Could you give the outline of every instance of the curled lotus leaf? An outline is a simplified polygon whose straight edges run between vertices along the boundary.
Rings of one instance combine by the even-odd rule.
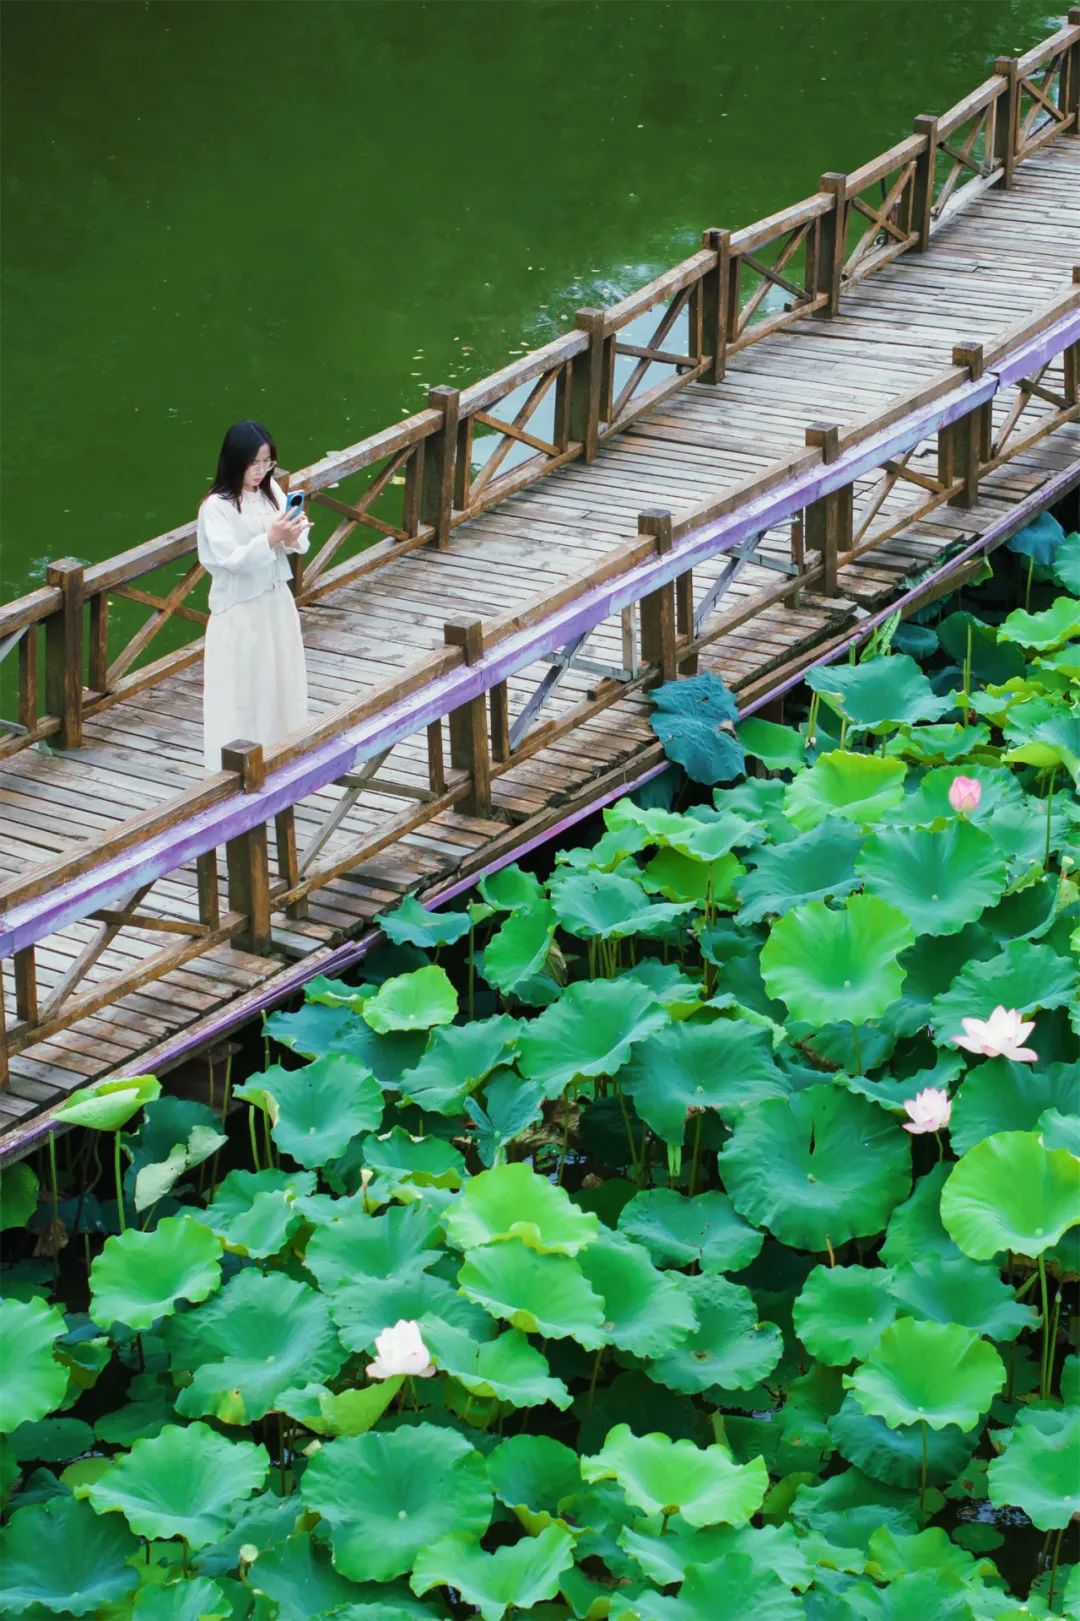
[[[737,717],[737,704],[720,678],[708,672],[666,683],[650,692],[653,705],[650,723],[668,758],[681,766],[693,781],[709,784],[731,781],[744,773],[744,751],[734,734],[733,723]]]
[[[938,720],[951,706],[950,700],[936,695],[928,678],[913,659],[904,653],[868,659],[857,665],[836,664],[815,666],[806,673],[806,683],[855,729],[884,733],[903,723]]]
[[[228,1250],[254,1258],[264,1258],[278,1253],[301,1224],[303,1218],[299,1202],[314,1192],[316,1181],[314,1172],[288,1172],[276,1169],[254,1172],[238,1169],[228,1173],[215,1190],[213,1199],[204,1211],[193,1214],[220,1237]]]
[[[886,1270],[857,1266],[817,1266],[810,1273],[793,1307],[793,1319],[796,1332],[811,1355],[827,1365],[842,1366],[868,1355],[882,1332],[895,1318],[896,1306],[889,1293],[890,1273]]]
[[[769,770],[799,770],[806,762],[806,740],[804,734],[792,727],[781,725],[761,719],[755,716],[741,722],[737,728],[737,735],[746,753],[761,760]]]
[[[1074,1406],[1063,1408],[1029,1408],[1020,1412],[1003,1452],[990,1461],[987,1478],[990,1501],[999,1508],[1007,1505],[1020,1508],[1040,1531],[1063,1529],[1080,1510],[1080,1479],[1075,1462],[1080,1454],[1080,1410]]]
[[[811,1585],[815,1569],[804,1553],[791,1524],[741,1527],[715,1526],[699,1531],[674,1521],[661,1535],[629,1527],[620,1534],[619,1543],[636,1561],[651,1580],[662,1586],[682,1581],[690,1565],[711,1566],[733,1554],[746,1555],[756,1571],[774,1573],[786,1587],[803,1591]]]
[[[648,892],[665,896],[674,905],[662,909],[668,916],[662,927],[651,929],[639,928],[636,933],[668,936],[672,922],[685,917],[692,906],[733,911],[737,903],[734,888],[736,881],[746,872],[743,865],[734,854],[724,854],[708,862],[671,848],[664,848],[655,853],[642,871],[641,883]],[[662,908],[653,907],[654,915]]]
[[[648,937],[657,932],[665,932],[689,911],[691,903],[684,900],[679,904],[657,905],[650,901],[638,882],[613,873],[565,868],[556,872],[549,885],[553,905],[559,922],[568,933],[583,939],[619,939],[636,935]]]
[[[400,1197],[403,1187],[410,1186],[457,1190],[465,1179],[465,1163],[462,1154],[449,1142],[434,1136],[415,1137],[396,1125],[387,1133],[378,1137],[368,1135],[363,1144],[363,1162],[369,1169],[387,1178],[392,1192]]]
[[[19,1161],[0,1170],[0,1232],[25,1225],[36,1210],[39,1184],[37,1176],[29,1165]]]
[[[122,1234],[110,1236],[90,1268],[91,1316],[106,1329],[118,1322],[137,1332],[149,1329],[158,1318],[173,1315],[182,1299],[192,1303],[203,1301],[219,1287],[221,1279],[220,1259],[222,1240],[198,1220],[185,1215],[163,1218],[151,1232],[131,1228]]]
[[[547,1436],[519,1435],[503,1440],[487,1457],[488,1474],[497,1498],[514,1512],[524,1529],[532,1535],[553,1522],[567,1500],[581,1492],[582,1486],[578,1455],[573,1449]]]
[[[931,1254],[896,1268],[892,1274],[891,1291],[900,1308],[915,1317],[965,1326],[995,1341],[1013,1341],[1024,1330],[1038,1325],[1039,1314],[1029,1305],[1017,1300],[1015,1293],[1002,1279],[996,1267],[974,1261],[963,1255]]]
[[[1031,613],[1023,609],[1015,609],[998,628],[998,637],[1000,641],[1017,643],[1026,648],[1041,652],[1051,651],[1080,636],[1080,600],[1067,596],[1060,596],[1044,611]]]
[[[924,1423],[937,1431],[951,1424],[966,1432],[976,1427],[1005,1383],[1006,1373],[1000,1354],[973,1331],[962,1326],[902,1317],[883,1331],[876,1347],[852,1375],[844,1375],[844,1386],[853,1391],[863,1412],[881,1417],[892,1427]]]
[[[1004,890],[1007,874],[1006,862],[989,834],[959,816],[938,831],[922,828],[881,828],[865,841],[857,866],[868,892],[886,900],[906,916],[917,934],[952,934],[980,917],[985,909],[995,904]]]
[[[369,1214],[359,1197],[337,1201],[338,1208],[331,1218],[320,1223],[308,1243],[304,1263],[327,1296],[361,1278],[383,1279],[398,1275],[416,1262],[426,1269],[438,1259],[438,1221],[435,1213],[419,1201],[404,1205],[393,1205],[381,1214]]]
[[[464,1110],[477,1128],[475,1141],[478,1154],[485,1167],[500,1163],[504,1158],[507,1145],[541,1118],[545,1094],[537,1082],[524,1080],[515,1070],[504,1068],[491,1075],[484,1086],[483,1106],[473,1096],[465,1099]]]
[[[623,1088],[633,1099],[639,1115],[663,1141],[678,1147],[684,1141],[688,1119],[695,1111],[716,1110],[727,1122],[760,1099],[787,1097],[788,1089],[773,1059],[769,1033],[744,1022],[734,1023],[725,1020],[711,1023],[670,1022],[646,1037],[636,1048],[621,1075]]]
[[[375,994],[365,1002],[361,1010],[361,1018],[378,1034],[427,1030],[435,1026],[452,1023],[458,1011],[458,996],[444,969],[434,964],[386,980]]]
[[[67,1125],[77,1125],[101,1131],[118,1131],[144,1105],[160,1096],[160,1083],[153,1075],[140,1075],[110,1080],[104,1080],[82,1089],[67,1098],[53,1112],[53,1121]]]
[[[144,1586],[136,1596],[131,1614],[135,1621],[227,1621],[232,1614],[232,1603],[218,1583],[207,1577],[196,1577],[192,1579],[180,1579],[162,1586]]]
[[[538,1253],[514,1238],[469,1251],[457,1277],[461,1291],[488,1311],[526,1333],[537,1333],[546,1338],[571,1337],[587,1349],[596,1350],[605,1340],[603,1302],[587,1281],[578,1263],[566,1255]]]
[[[497,990],[509,995],[542,971],[550,953],[556,926],[555,911],[544,897],[538,897],[529,904],[512,911],[484,949],[480,970],[484,979]]]
[[[421,1332],[437,1367],[458,1381],[470,1395],[519,1407],[532,1407],[550,1402],[563,1411],[570,1406],[572,1399],[565,1383],[551,1376],[546,1358],[518,1329],[510,1329],[490,1340],[479,1341],[469,1333],[451,1326],[440,1320],[424,1319]]]
[[[481,878],[478,887],[483,900],[496,910],[517,913],[530,906],[543,896],[543,886],[536,876],[513,863]]]
[[[955,1153],[961,1156],[985,1138],[1004,1131],[1034,1130],[1045,1110],[1056,1108],[1068,1112],[1077,1109],[1077,1090],[1073,1065],[1065,1063],[1031,1065],[997,1057],[978,1064],[969,1071],[954,1101],[949,1128],[950,1140]]]
[[[829,816],[811,830],[783,844],[765,846],[752,855],[752,870],[738,880],[737,889],[742,904],[737,919],[742,924],[758,923],[771,914],[783,914],[796,904],[842,897],[858,886],[854,863],[862,842],[858,831],[849,821]]]
[[[749,1389],[765,1379],[779,1361],[783,1347],[780,1331],[773,1323],[759,1321],[756,1303],[749,1289],[714,1273],[685,1278],[684,1285],[697,1318],[697,1327],[669,1352],[656,1356],[648,1372],[653,1380],[686,1394],[698,1393],[715,1386],[724,1389]]]
[[[458,1248],[464,1250],[517,1238],[529,1249],[573,1256],[592,1242],[599,1229],[598,1217],[577,1207],[563,1188],[554,1185],[523,1163],[512,1163],[474,1175],[443,1216],[447,1238]]]
[[[385,1278],[363,1277],[350,1285],[339,1285],[329,1297],[331,1310],[343,1344],[355,1352],[373,1352],[376,1335],[399,1321],[438,1320],[482,1338],[490,1331],[491,1319],[481,1308],[463,1297],[443,1278],[425,1270],[422,1257],[404,1265]]]
[[[525,1076],[540,1083],[548,1097],[556,1097],[576,1076],[616,1075],[639,1042],[669,1022],[669,1016],[644,986],[631,981],[599,981],[570,984],[557,1003],[526,1025],[521,1035],[519,1064]]]
[[[564,1525],[551,1524],[534,1536],[526,1536],[489,1554],[480,1547],[477,1537],[458,1532],[442,1538],[418,1554],[409,1583],[419,1595],[438,1585],[450,1587],[486,1621],[500,1621],[509,1608],[528,1610],[541,1601],[556,1596],[562,1574],[574,1564],[574,1538]]]
[[[1046,1149],[1037,1131],[998,1133],[979,1142],[954,1165],[941,1194],[941,1219],[948,1234],[965,1254],[976,1260],[989,1260],[1007,1250],[1035,1257],[1056,1243],[1080,1220],[1080,1160],[1064,1149]]]
[[[9,1617],[25,1613],[81,1616],[126,1599],[140,1579],[133,1560],[140,1552],[140,1544],[121,1520],[99,1518],[88,1505],[64,1494],[18,1508],[0,1532],[0,1612]]]
[[[853,1392],[848,1391],[838,1412],[828,1419],[829,1434],[843,1457],[858,1469],[877,1480],[910,1490],[918,1486],[921,1474],[923,1450],[922,1425],[889,1426],[881,1417],[864,1413]],[[951,1424],[941,1429],[926,1431],[927,1479],[942,1485],[956,1478],[971,1456],[978,1437]]]
[[[739,1272],[753,1261],[763,1245],[764,1234],[749,1225],[735,1211],[727,1195],[714,1190],[692,1198],[673,1189],[661,1188],[638,1193],[623,1208],[618,1219],[618,1229],[645,1247],[659,1267],[683,1267],[697,1264],[702,1272]]]
[[[0,1301],[0,1366],[5,1371],[0,1386],[0,1433],[11,1433],[23,1423],[39,1420],[55,1408],[63,1398],[68,1384],[68,1368],[53,1354],[56,1343],[67,1332],[64,1317],[56,1308],[37,1298],[24,1301],[9,1299]]]
[[[785,791],[784,808],[786,815],[798,830],[807,833],[829,816],[837,816],[864,827],[876,823],[904,799],[905,764],[899,760],[835,749],[819,757],[810,768],[799,773]]]
[[[897,999],[906,973],[897,958],[916,936],[906,916],[891,904],[873,895],[848,895],[841,906],[833,910],[817,900],[797,907],[774,922],[761,954],[761,972],[768,995],[784,1002],[793,1018],[818,1026],[831,1024],[839,1007],[854,1025],[881,1017]]]
[[[342,1055],[328,1055],[300,1068],[288,1069],[278,1065],[255,1077],[249,1083],[235,1089],[234,1096],[260,1102],[260,1093],[268,1097],[272,1136],[282,1151],[307,1168],[317,1168],[342,1154],[356,1135],[379,1127],[383,1111],[383,1095],[376,1080],[357,1059]]]
[[[654,1266],[646,1249],[621,1235],[605,1234],[577,1257],[584,1276],[604,1302],[604,1332],[617,1348],[645,1358],[655,1358],[675,1350],[697,1326],[697,1315],[684,1287]]]
[[[429,910],[413,896],[407,896],[393,912],[381,914],[376,921],[388,938],[396,944],[408,944],[427,949],[452,944],[470,932],[471,923],[468,912],[449,912]]]
[[[581,1475],[586,1482],[615,1480],[629,1502],[647,1514],[680,1515],[687,1524],[696,1528],[720,1524],[743,1526],[760,1507],[769,1483],[764,1462],[759,1458],[744,1465],[734,1464],[724,1448],[716,1444],[701,1449],[689,1440],[673,1441],[665,1434],[634,1435],[625,1423],[611,1429],[599,1454],[581,1459]]]
[[[520,1028],[518,1021],[505,1015],[460,1025],[441,1026],[432,1032],[428,1045],[416,1066],[403,1073],[400,1080],[401,1093],[425,1112],[455,1114],[462,1108],[465,1098],[473,1092],[494,1069],[512,1063]]]
[[[287,1390],[277,1397],[277,1410],[295,1419],[316,1434],[335,1436],[354,1436],[369,1432],[401,1389],[402,1377],[393,1376],[360,1388],[347,1389],[339,1393],[333,1393],[324,1385],[313,1383]]]

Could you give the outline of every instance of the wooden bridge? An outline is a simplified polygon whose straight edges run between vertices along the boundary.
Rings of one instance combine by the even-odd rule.
[[[211,777],[201,769],[200,689],[204,586],[191,522],[95,566],[54,562],[44,586],[0,610],[0,651],[19,672],[0,746],[4,1070],[0,1096],[0,1153],[24,1153],[63,1094],[103,1074],[164,1070],[304,982],[356,959],[375,915],[409,891],[445,896],[622,791],[661,757],[647,723],[647,686],[702,667],[719,671],[751,712],[886,617],[956,588],[994,547],[1080,481],[1080,9],[1063,29],[1021,58],[999,58],[993,75],[944,115],[917,117],[912,135],[851,174],[828,173],[808,198],[743,230],[707,229],[700,250],[612,308],[580,310],[571,331],[468,389],[433,388],[422,412],[289,476],[322,521],[293,583],[303,620],[315,719],[267,754],[238,742]]]

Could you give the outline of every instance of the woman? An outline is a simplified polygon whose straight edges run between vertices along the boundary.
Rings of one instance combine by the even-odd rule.
[[[277,449],[267,429],[251,420],[234,424],[225,435],[212,488],[201,504],[198,519],[198,558],[211,577],[204,663],[204,766],[211,773],[221,769],[221,748],[241,738],[268,746],[306,723],[307,717],[307,681],[299,617],[291,593],[288,554],[307,552],[309,523],[304,516],[285,517],[285,498],[273,478]]]

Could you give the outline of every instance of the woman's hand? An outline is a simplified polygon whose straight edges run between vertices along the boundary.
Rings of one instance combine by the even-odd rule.
[[[268,539],[272,548],[292,549],[301,539],[309,526],[308,521],[299,514],[293,517],[288,517],[283,514],[275,518],[268,531]]]

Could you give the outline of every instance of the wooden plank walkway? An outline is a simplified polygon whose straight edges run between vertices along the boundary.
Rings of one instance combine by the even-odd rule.
[[[520,848],[646,770],[658,757],[647,719],[646,681],[696,667],[716,669],[746,704],[756,704],[965,546],[1003,531],[1080,479],[1080,286],[1074,269],[1080,247],[1080,16],[1009,75],[996,76],[939,122],[938,143],[916,136],[850,177],[826,177],[817,197],[741,234],[707,232],[703,251],[613,311],[581,314],[576,333],[461,395],[436,389],[428,412],[294,477],[342,521],[298,582],[315,728],[275,764],[315,761],[334,735],[418,692],[415,729],[290,800],[270,823],[276,878],[251,831],[155,871],[139,862],[154,817],[193,838],[202,814],[238,790],[236,776],[203,777],[199,642],[147,665],[151,635],[110,665],[109,598],[141,603],[151,632],[180,616],[198,632],[189,526],[97,570],[96,595],[58,566],[46,586],[0,615],[0,652],[19,646],[21,730],[0,746],[0,869],[11,928],[2,940],[9,1079],[0,1090],[0,1138],[14,1149],[29,1122],[87,1079],[167,1063],[251,1007],[296,985],[298,960],[314,972],[406,891],[434,894]],[[672,547],[713,533],[692,567],[548,647],[544,626]],[[420,703],[453,668],[532,630],[539,654],[431,724]],[[790,486],[789,510],[728,546],[719,532]],[[854,469],[843,490],[798,498],[798,481],[847,458]],[[76,879],[87,893],[54,928],[24,920]],[[539,683],[555,678],[538,730],[525,728]],[[338,485],[379,466],[363,498],[338,496]],[[380,518],[381,502],[404,475],[401,517]],[[1022,99],[1030,82],[1058,109],[1053,120]],[[109,891],[86,886],[121,851]],[[37,626],[44,626],[44,693],[37,688]],[[169,562],[168,584],[131,584]],[[372,527],[387,537],[366,553],[355,545]],[[250,759],[248,789],[260,790],[263,764]],[[650,336],[640,326],[658,304],[662,319]],[[884,441],[895,425],[908,439],[893,450]],[[299,893],[318,860],[318,887]]]

